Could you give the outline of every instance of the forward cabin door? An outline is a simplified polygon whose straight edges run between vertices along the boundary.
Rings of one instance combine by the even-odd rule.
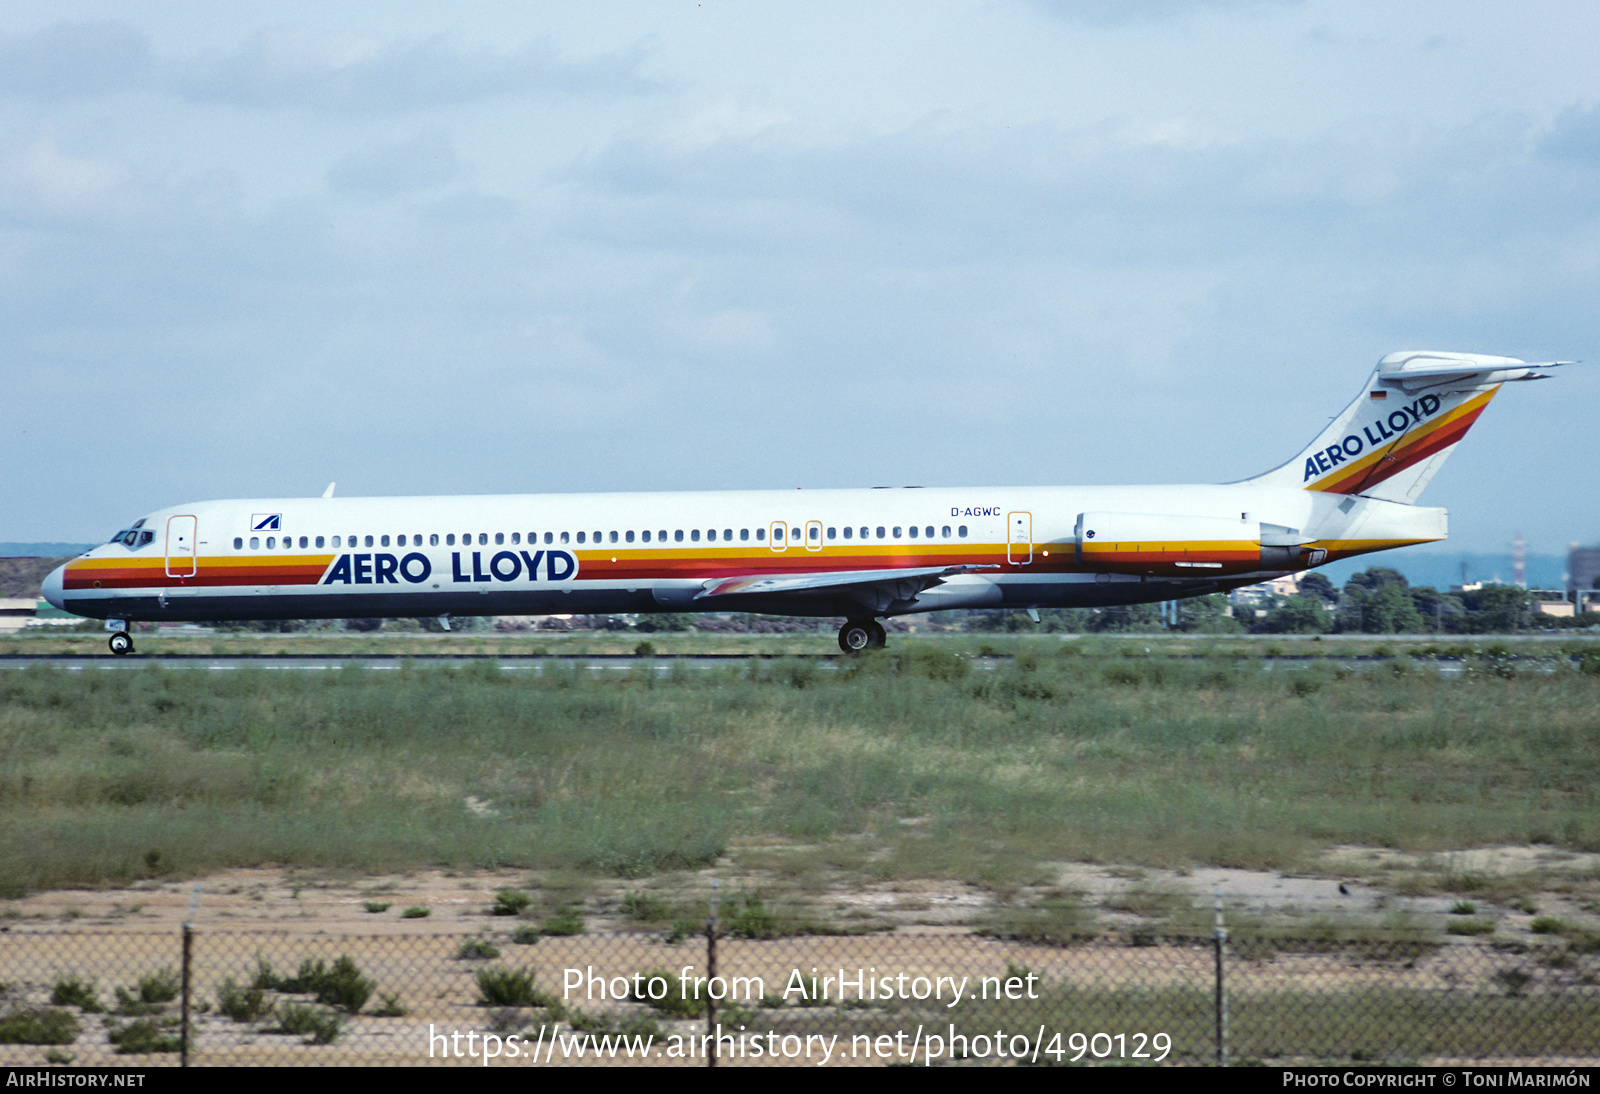
[[[171,516],[167,523],[165,556],[165,572],[169,578],[193,578],[197,572],[197,518],[192,515]]]
[[[1015,565],[1026,565],[1032,562],[1032,553],[1031,512],[1013,512],[1008,514],[1007,561]]]

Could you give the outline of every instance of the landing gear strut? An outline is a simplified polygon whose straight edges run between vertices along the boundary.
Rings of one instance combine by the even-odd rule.
[[[134,646],[131,636],[127,631],[117,631],[110,636],[109,647],[112,654],[121,656],[133,652]]]
[[[859,653],[869,649],[883,648],[886,643],[886,633],[881,624],[871,618],[861,620],[847,620],[839,632],[838,642],[842,651],[849,654]]]

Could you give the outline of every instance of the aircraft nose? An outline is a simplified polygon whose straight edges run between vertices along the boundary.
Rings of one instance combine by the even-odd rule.
[[[44,578],[41,588],[44,599],[53,606],[61,610],[65,610],[64,597],[64,572],[67,566],[63,564],[55,569]]]

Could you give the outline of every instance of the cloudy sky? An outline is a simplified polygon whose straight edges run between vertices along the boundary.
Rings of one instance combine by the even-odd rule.
[[[847,486],[1232,481],[1288,459],[1356,392],[1378,356],[1400,348],[1435,348],[1590,361],[1556,380],[1507,389],[1423,497],[1451,509],[1454,549],[1499,550],[1520,529],[1534,552],[1600,540],[1600,7],[1585,4],[1227,0],[991,0],[971,3],[219,4],[8,0],[0,17],[0,485],[0,541],[97,540],[151,508],[216,497],[379,494]]]

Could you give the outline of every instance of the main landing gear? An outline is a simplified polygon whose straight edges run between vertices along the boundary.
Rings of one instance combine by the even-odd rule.
[[[133,652],[134,646],[131,636],[127,631],[117,631],[110,636],[109,647],[112,654],[117,655],[125,655]]]
[[[855,654],[870,649],[882,649],[886,643],[886,632],[880,623],[872,619],[855,619],[846,621],[839,633],[838,642],[842,651],[849,654]]]

